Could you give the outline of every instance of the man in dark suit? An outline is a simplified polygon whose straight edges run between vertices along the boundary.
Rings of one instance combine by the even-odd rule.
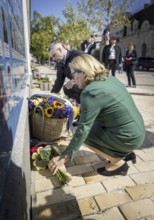
[[[116,42],[116,37],[112,36],[114,37],[111,37],[110,44],[105,46],[103,50],[102,57],[102,64],[103,62],[105,66],[108,70],[112,70],[111,71],[112,76],[115,76],[116,69],[121,65],[122,59],[121,48],[116,44],[117,40]]]
[[[70,98],[76,99],[77,102],[80,103],[80,94],[82,90],[81,90],[75,82],[72,75],[71,76],[71,71],[69,67],[69,64],[73,59],[75,57],[83,54],[85,52],[78,50],[68,50],[63,44],[59,43],[55,43],[50,46],[49,49],[50,56],[57,62],[57,77],[51,91],[53,93],[59,93],[62,87],[63,87],[64,92],[67,97]],[[64,83],[66,78],[70,79],[69,80],[64,86]]]

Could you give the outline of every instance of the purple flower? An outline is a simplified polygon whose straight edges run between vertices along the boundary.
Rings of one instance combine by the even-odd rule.
[[[28,102],[28,107],[29,109],[33,109],[34,105],[33,102],[29,101]]]

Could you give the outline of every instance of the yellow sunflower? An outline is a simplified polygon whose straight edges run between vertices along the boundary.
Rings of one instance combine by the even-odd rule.
[[[56,108],[64,108],[65,106],[63,103],[57,100],[56,99],[53,103],[53,107]]]
[[[46,117],[51,118],[53,114],[54,110],[54,108],[50,106],[48,107],[44,110],[44,112]]]
[[[74,116],[74,120],[80,113],[80,108],[79,107],[75,107],[73,105]]]

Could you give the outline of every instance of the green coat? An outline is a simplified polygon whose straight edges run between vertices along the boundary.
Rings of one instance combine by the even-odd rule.
[[[73,159],[81,145],[85,143],[95,148],[112,157],[118,157],[122,158],[135,149],[139,148],[142,144],[144,140],[145,136],[145,128],[144,123],[142,117],[137,108],[131,96],[128,92],[123,84],[118,80],[114,77],[110,76],[105,79],[100,77],[95,81],[91,82],[81,93],[81,113],[79,123],[76,131],[66,150],[62,154],[62,156],[66,155],[69,151],[73,154],[71,159]]]

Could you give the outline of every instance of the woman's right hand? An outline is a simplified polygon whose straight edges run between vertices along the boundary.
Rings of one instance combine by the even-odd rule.
[[[64,169],[64,165],[66,161],[66,158],[60,158],[60,156],[58,156],[54,157],[48,164],[48,166],[49,170],[53,173],[53,176],[57,171],[57,170],[61,168]]]

